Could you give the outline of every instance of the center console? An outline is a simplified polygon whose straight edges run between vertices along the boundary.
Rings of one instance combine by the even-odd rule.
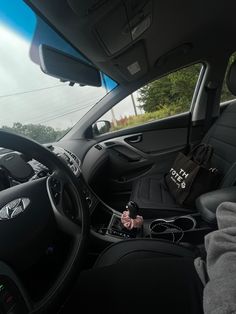
[[[142,227],[129,230],[122,225],[121,218],[122,212],[115,210],[101,200],[85,182],[81,182],[82,190],[89,206],[91,223],[90,231],[91,239],[91,244],[96,251],[107,246],[108,245],[125,239],[142,238],[151,238],[167,240],[177,243],[182,242],[189,243],[195,245],[203,244],[205,235],[214,230],[216,226],[203,215],[203,207],[206,207],[206,195],[202,196],[205,198],[197,202],[197,209],[196,213],[183,214],[182,216],[165,217],[156,219],[155,215],[151,218],[145,218]],[[214,200],[215,198],[213,194],[213,197],[207,197],[207,199]],[[216,209],[215,203],[212,205],[213,211]],[[119,209],[123,212],[125,208]],[[207,208],[207,212],[209,212],[208,207]]]
[[[204,236],[208,233],[212,231],[212,226],[210,225],[202,219],[200,214],[196,213],[187,215],[157,219],[144,219],[142,228],[140,228],[129,230],[124,227],[121,222],[121,213],[110,208],[105,204],[99,203],[91,216],[91,231],[92,235],[101,241],[104,241],[109,243],[116,242],[126,239],[139,238],[152,238],[168,240],[174,242],[188,242],[192,244],[200,244],[204,242]]]

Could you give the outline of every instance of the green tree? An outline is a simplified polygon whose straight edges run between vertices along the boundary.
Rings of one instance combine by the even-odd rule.
[[[145,112],[153,112],[167,106],[171,106],[175,107],[182,112],[188,110],[193,94],[194,90],[199,74],[201,66],[200,63],[192,66],[179,70],[149,84],[139,90],[139,96],[137,100],[141,102],[141,106]]]
[[[226,78],[228,70],[230,66],[236,59],[236,53],[234,53],[230,58],[226,73],[226,74],[223,84],[221,95],[221,102],[224,102],[225,101],[234,99],[235,97],[228,89],[226,83]]]
[[[166,111],[168,108],[175,111],[175,113],[183,112],[188,110],[191,102],[194,90],[199,74],[201,66],[200,64],[196,64],[170,74],[145,86],[139,90],[139,94],[138,101],[141,102],[141,106],[145,112],[154,112],[161,109],[165,108]],[[235,98],[228,89],[226,84],[226,80],[224,80],[221,95],[221,102],[233,99]],[[228,67],[236,60],[236,54],[233,54],[230,59]]]
[[[59,139],[65,134],[69,131],[69,129],[63,130],[56,130],[52,127],[39,124],[26,124],[24,125],[18,122],[15,122],[12,127],[7,126],[3,126],[2,129],[4,129],[8,131],[23,135],[41,143],[48,143],[53,142]]]

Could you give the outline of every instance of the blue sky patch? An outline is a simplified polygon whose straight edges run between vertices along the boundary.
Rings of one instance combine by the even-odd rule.
[[[11,29],[18,33],[20,36],[30,41],[33,40],[33,44],[31,47],[31,53],[32,51],[32,46],[37,47],[40,43],[44,43],[52,46],[58,49],[71,54],[84,60],[85,60],[78,51],[77,51],[68,43],[62,38],[49,26],[43,21],[37,18],[35,14],[30,7],[29,7],[21,0],[5,0],[0,2],[0,22],[7,26],[6,27]],[[116,87],[117,83],[107,76],[105,74],[103,77],[103,86],[109,91]],[[37,53],[31,54],[31,59],[37,63]],[[40,32],[41,29],[44,32]],[[37,30],[39,31],[37,35]]]
[[[19,33],[24,37],[31,39],[34,33],[35,28],[36,24],[36,19],[35,15],[29,7],[21,0],[4,0],[6,1],[1,1],[0,8],[0,21],[7,25],[7,27],[8,27]]]

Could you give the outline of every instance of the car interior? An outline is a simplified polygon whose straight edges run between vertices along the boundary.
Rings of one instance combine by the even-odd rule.
[[[216,209],[223,201],[236,201],[236,59],[234,59],[236,26],[234,1],[217,1],[178,2],[158,0],[85,0],[23,0],[24,4],[32,10],[38,19],[37,29],[39,34],[42,21],[48,25],[77,51],[89,61],[89,65],[73,63],[67,65],[67,55],[59,55],[58,51],[42,45],[38,53],[45,61],[41,66],[42,71],[72,85],[78,82],[82,85],[101,86],[99,71],[110,77],[117,85],[83,116],[60,140],[42,145],[33,140],[4,130],[0,130],[0,145],[2,149],[0,157],[0,238],[4,240],[0,242],[0,313],[63,313],[63,305],[71,293],[81,270],[102,269],[115,264],[138,261],[154,258],[172,257],[179,259],[186,257],[193,259],[198,256],[205,258],[204,236],[217,229]],[[111,124],[103,117],[128,96],[150,83],[193,65],[200,65],[197,78],[187,111],[127,127],[110,130]],[[200,143],[210,144],[214,150],[210,167],[218,169],[222,179],[216,189],[202,194],[189,206],[178,204],[165,183],[165,177],[179,152],[186,153]],[[127,229],[121,222],[121,215],[130,201],[136,204],[134,216],[141,215],[143,219],[142,228]],[[62,75],[68,71],[82,73],[80,78],[67,79]],[[229,99],[222,101],[223,89],[227,89]],[[162,222],[171,224],[169,228],[162,228]],[[60,60],[59,67],[50,66],[56,61]],[[105,123],[99,130],[99,122]],[[18,183],[12,186],[12,180]]]

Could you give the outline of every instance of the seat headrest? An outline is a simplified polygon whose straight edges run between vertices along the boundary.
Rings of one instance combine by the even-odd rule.
[[[235,96],[236,96],[236,59],[231,65],[228,71],[226,81],[227,86],[230,92]]]

